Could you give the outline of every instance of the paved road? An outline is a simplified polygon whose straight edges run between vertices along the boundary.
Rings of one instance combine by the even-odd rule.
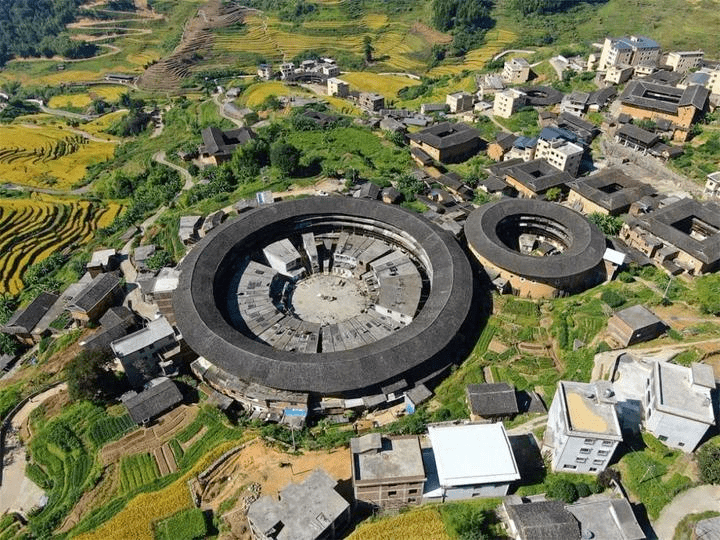
[[[533,50],[507,49],[497,54],[493,57],[493,61],[497,60],[501,58],[505,55],[510,53],[527,54],[532,54],[536,52]]]
[[[15,434],[29,417],[32,411],[39,407],[43,402],[59,393],[67,390],[67,385],[63,383],[40,394],[32,399],[12,417],[5,443],[5,451],[2,457],[2,485],[0,485],[0,515],[8,511],[17,511],[25,515],[38,504],[45,492],[25,476],[26,452]]]
[[[658,519],[653,525],[658,538],[661,540],[670,540],[674,537],[675,530],[680,520],[688,514],[699,513],[707,511],[720,511],[720,486],[703,485],[699,487],[693,488],[683,492],[674,498],[672,502],[663,509]]]

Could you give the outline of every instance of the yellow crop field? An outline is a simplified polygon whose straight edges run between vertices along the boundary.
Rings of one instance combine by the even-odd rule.
[[[349,536],[347,540],[396,540],[400,538],[404,540],[452,540],[446,531],[439,513],[435,508],[424,507],[418,509],[414,509],[400,515],[361,525]]]
[[[268,96],[272,95],[278,96],[295,95],[302,95],[308,92],[298,88],[291,88],[280,82],[265,82],[254,84],[247,88],[239,98],[241,102],[250,107],[256,107],[263,103]]]
[[[84,177],[88,165],[104,161],[112,157],[114,150],[114,144],[90,140],[74,132],[58,127],[13,124],[0,127],[0,183],[8,182],[13,184],[47,187],[57,189],[67,189]]]
[[[388,17],[383,14],[377,14],[371,13],[364,16],[362,20],[363,24],[369,28],[373,30],[377,30],[385,26],[388,22]]]
[[[125,508],[103,525],[91,532],[78,536],[76,540],[155,540],[152,526],[154,522],[167,517],[181,510],[193,507],[186,481],[206,467],[226,451],[243,441],[235,441],[222,444],[206,455],[190,470],[169,486],[156,492],[144,493],[131,500]]]
[[[109,140],[117,140],[112,136],[103,132],[110,127],[114,123],[128,114],[128,110],[121,110],[106,114],[92,121],[80,126],[80,129],[100,138],[106,138]]]
[[[376,92],[381,94],[388,98],[396,97],[399,90],[404,87],[409,86],[414,86],[421,83],[417,80],[401,75],[383,75],[367,72],[349,72],[341,75],[341,78],[350,84],[352,89],[361,91]]]
[[[128,91],[127,87],[116,85],[101,85],[99,86],[91,86],[87,92],[72,94],[62,94],[51,97],[48,103],[49,108],[58,108],[71,107],[82,108],[86,107],[92,103],[93,99],[102,99],[111,103],[117,101],[121,95]]]
[[[0,293],[17,294],[23,287],[21,276],[29,265],[43,260],[55,252],[73,249],[91,240],[97,229],[108,225],[123,210],[120,205],[113,203],[105,205],[89,201],[65,200],[43,195],[37,195],[30,199],[0,199]]]

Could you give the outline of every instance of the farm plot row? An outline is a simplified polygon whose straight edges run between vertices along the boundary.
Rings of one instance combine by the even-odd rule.
[[[112,203],[105,206],[98,203],[86,201],[62,201],[49,199],[47,200],[15,199],[0,199],[0,293],[16,294],[23,288],[22,275],[26,268],[32,264],[43,260],[55,252],[67,250],[81,245],[91,240],[96,230],[108,225],[120,212],[122,206]]]
[[[89,139],[60,127],[27,125],[0,125],[0,183],[8,182],[21,185],[48,187],[55,189],[67,189],[84,177],[88,165],[105,161],[112,157],[115,146],[112,141],[105,142]]]

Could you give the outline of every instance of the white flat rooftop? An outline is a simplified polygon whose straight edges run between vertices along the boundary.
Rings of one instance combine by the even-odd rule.
[[[440,485],[445,487],[454,486],[511,482],[521,478],[503,423],[437,426],[429,426],[428,430],[435,458]]]

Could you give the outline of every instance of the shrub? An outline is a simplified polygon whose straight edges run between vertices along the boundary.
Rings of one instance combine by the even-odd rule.
[[[583,482],[576,484],[576,489],[578,497],[581,498],[587,497],[592,493],[591,489],[589,485]]]
[[[700,478],[703,483],[716,484],[720,484],[720,446],[709,444],[704,444],[697,453],[697,461],[700,473]]]
[[[574,502],[578,499],[578,490],[574,484],[564,479],[553,479],[548,483],[546,493],[547,497],[551,499],[560,500],[570,504]]]
[[[601,300],[607,304],[612,308],[617,308],[624,304],[627,300],[622,295],[612,290],[605,290],[601,295]]]

